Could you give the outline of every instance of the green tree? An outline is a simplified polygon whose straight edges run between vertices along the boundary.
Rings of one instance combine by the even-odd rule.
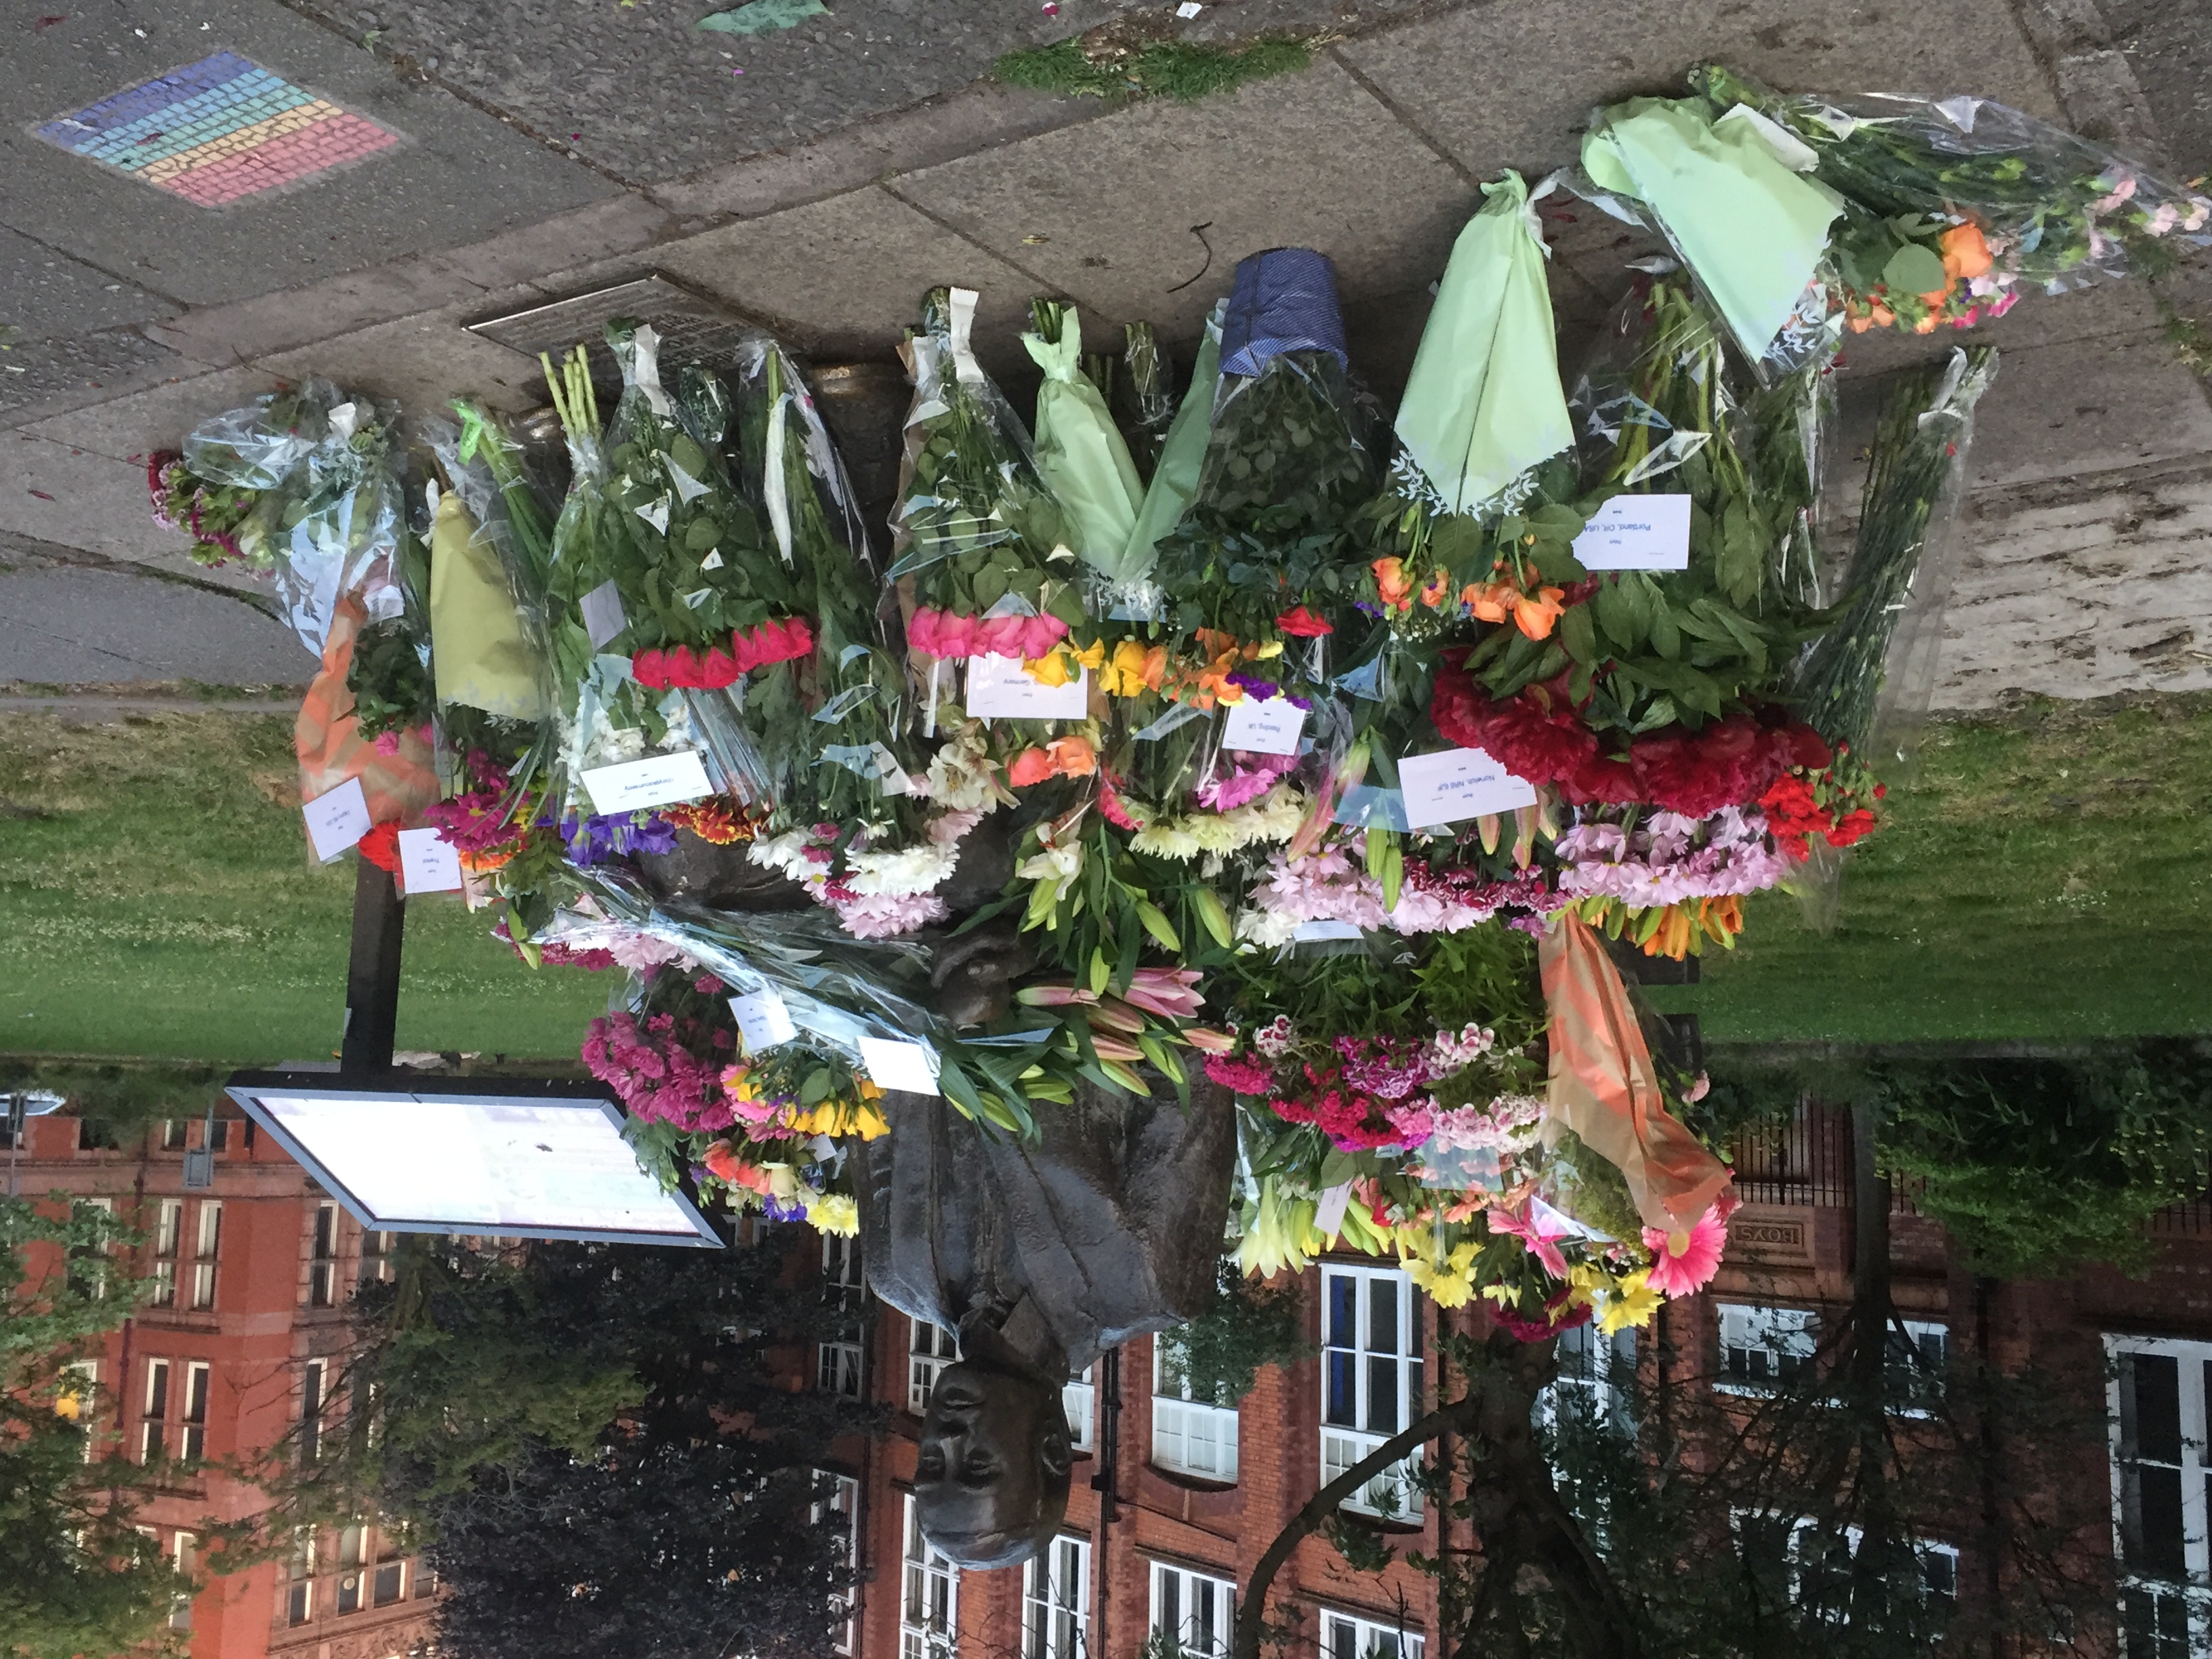
[[[185,1584],[131,1523],[135,1498],[146,1484],[147,1470],[112,1455],[87,1461],[86,1437],[96,1416],[97,1392],[72,1365],[129,1315],[137,1299],[114,1267],[113,1253],[137,1242],[110,1212],[57,1194],[42,1208],[29,1199],[0,1198],[0,1653],[27,1659],[62,1659],[126,1652],[155,1636]]]

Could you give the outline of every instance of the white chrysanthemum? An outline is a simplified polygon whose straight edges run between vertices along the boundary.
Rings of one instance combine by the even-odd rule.
[[[1188,821],[1180,819],[1154,824],[1139,832],[1131,843],[1136,850],[1152,855],[1178,860],[1187,860],[1195,857],[1204,849],[1188,827]]]
[[[899,896],[930,893],[951,874],[957,859],[957,845],[927,842],[893,851],[848,854],[849,874],[844,884],[856,895]]]
[[[817,872],[804,859],[804,850],[810,843],[810,833],[802,828],[770,838],[755,840],[748,844],[747,857],[758,866],[781,872],[794,879],[805,880]]]

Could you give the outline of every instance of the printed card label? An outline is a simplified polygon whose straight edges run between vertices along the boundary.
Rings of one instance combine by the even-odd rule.
[[[359,842],[373,826],[360,779],[353,777],[302,806],[307,828],[316,857],[324,863],[330,862]]]
[[[626,629],[627,620],[616,582],[611,579],[583,595],[579,603],[581,616],[592,648],[597,652]]]
[[[611,816],[661,805],[697,800],[712,793],[697,752],[679,750],[583,771],[581,776],[599,816]]]
[[[771,990],[730,998],[729,1005],[738,1024],[745,1053],[749,1055],[764,1051],[795,1038],[798,1030],[782,999]]]
[[[1352,1183],[1346,1182],[1325,1190],[1318,1198],[1315,1219],[1315,1227],[1324,1237],[1334,1235],[1340,1231],[1352,1194]]]
[[[1303,943],[1321,941],[1359,940],[1364,937],[1362,931],[1357,925],[1334,920],[1317,920],[1299,922],[1292,936],[1294,942]]]
[[[1076,678],[1059,687],[1047,686],[1029,675],[1018,659],[986,655],[969,660],[966,711],[972,719],[1009,719],[1080,720],[1087,716],[1089,699],[1088,670],[1079,671]]]
[[[460,890],[465,884],[456,849],[434,829],[401,830],[398,838],[403,888],[406,896]]]
[[[1225,748],[1279,756],[1298,753],[1306,711],[1285,696],[1261,700],[1249,697],[1228,707],[1222,742]]]
[[[869,1079],[883,1089],[930,1095],[939,1095],[939,1055],[931,1045],[863,1036],[857,1040]]]
[[[1692,497],[1688,494],[1621,495],[1609,498],[1591,518],[1573,544],[1574,555],[1588,570],[1683,570],[1687,568]]]
[[[1536,804],[1536,792],[1527,781],[1510,774],[1482,750],[1461,748],[1403,758],[1399,766],[1407,823],[1414,830]]]

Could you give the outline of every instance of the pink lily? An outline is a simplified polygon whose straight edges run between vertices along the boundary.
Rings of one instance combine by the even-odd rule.
[[[1024,1005],[1033,1006],[1060,1006],[1096,1004],[1098,999],[1094,992],[1069,984],[1048,982],[1024,986],[1016,992],[1016,1000]]]
[[[1136,969],[1128,989],[1122,994],[1127,1003],[1161,1018],[1194,1017],[1205,1001],[1196,988],[1203,976],[1198,970],[1146,967]]]
[[[1571,1229],[1546,1216],[1524,1214],[1492,1206],[1487,1212],[1487,1227],[1492,1234],[1505,1234],[1520,1238],[1525,1247],[1554,1278],[1565,1279],[1569,1270],[1556,1240],[1576,1236]]]
[[[1208,1028],[1191,1027],[1182,1030],[1178,1035],[1191,1046],[1206,1053],[1224,1054],[1233,1052],[1237,1040],[1229,1034]]]

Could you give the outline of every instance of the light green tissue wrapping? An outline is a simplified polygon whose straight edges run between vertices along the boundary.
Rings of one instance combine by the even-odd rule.
[[[758,34],[793,27],[809,17],[828,14],[829,8],[819,0],[750,0],[750,3],[702,17],[696,25],[699,29],[737,34]]]
[[[1501,182],[1482,185],[1487,200],[1458,236],[1428,318],[1395,422],[1396,434],[1450,512],[1472,513],[1494,499],[1521,474],[1571,444],[1574,434],[1559,374],[1553,313],[1547,288],[1545,249],[1528,211],[1527,186],[1518,173],[1508,172]]]
[[[1130,453],[1097,389],[1082,371],[1079,322],[1075,307],[1063,309],[1056,341],[1034,331],[1024,333],[1022,341],[1045,375],[1037,397],[1035,446],[1037,469],[1060,503],[1075,550],[1085,562],[1109,577],[1115,576],[1143,496],[1143,487]]]
[[[1136,582],[1148,575],[1155,562],[1158,541],[1181,520],[1196,490],[1211,428],[1213,404],[1219,380],[1222,307],[1218,305],[1207,325],[1189,386],[1166,434],[1154,472],[1147,488],[1118,574],[1123,581]]]
[[[1771,344],[1810,281],[1826,244],[1828,226],[1842,210],[1841,198],[1829,187],[1795,172],[1777,157],[1748,121],[1712,125],[1698,107],[1674,100],[1638,99],[1609,109],[1583,143],[1583,167],[1600,187],[1640,199],[1655,211],[1671,240],[1717,304],[1741,346],[1756,361]]]

